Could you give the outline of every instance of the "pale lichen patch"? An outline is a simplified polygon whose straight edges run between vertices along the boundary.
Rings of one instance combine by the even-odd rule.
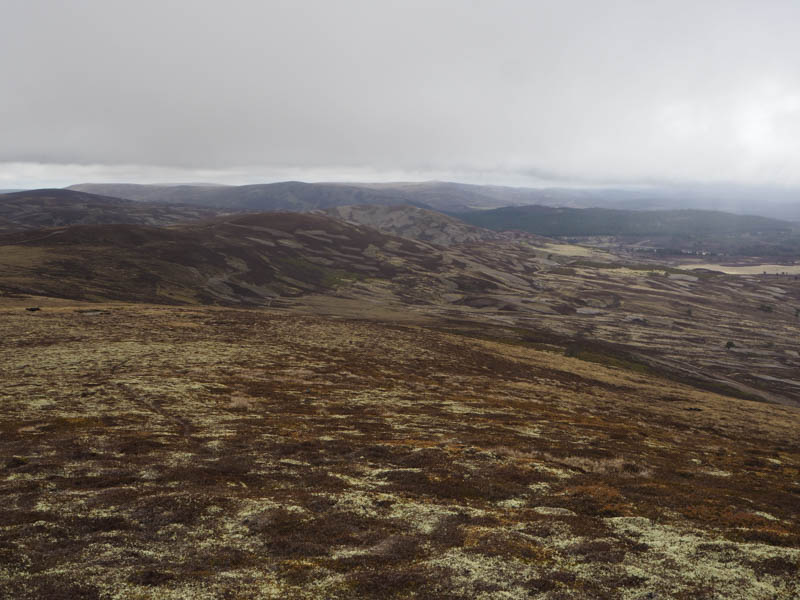
[[[648,550],[637,557],[637,567],[649,569],[652,586],[673,592],[680,590],[690,590],[699,584],[711,586],[721,598],[741,599],[785,597],[796,583],[779,576],[761,575],[757,576],[750,564],[753,560],[780,557],[795,561],[800,560],[800,550],[780,548],[763,544],[737,543],[718,539],[698,530],[659,523],[640,517],[612,517],[604,521],[618,533],[647,546]]]

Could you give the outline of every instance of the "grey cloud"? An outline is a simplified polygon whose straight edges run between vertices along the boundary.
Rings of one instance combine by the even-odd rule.
[[[356,173],[447,173],[548,174],[552,178],[591,180],[697,180],[800,184],[800,38],[796,34],[800,4],[792,2],[570,1],[549,2],[387,1],[160,2],[74,1],[67,3],[2,0],[3,25],[0,31],[0,163],[105,165],[108,173],[122,165],[152,165],[141,172],[257,174],[278,170],[328,172],[335,168]]]

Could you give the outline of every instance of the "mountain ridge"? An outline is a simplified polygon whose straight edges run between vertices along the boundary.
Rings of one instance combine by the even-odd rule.
[[[254,210],[298,209],[303,210],[330,208],[332,199],[335,204],[407,204],[443,211],[461,211],[536,204],[577,208],[609,208],[639,210],[671,210],[692,208],[741,214],[754,213],[765,217],[800,221],[800,191],[775,187],[665,185],[584,187],[522,187],[471,184],[442,181],[374,183],[366,182],[330,182],[308,183],[295,181],[239,186],[191,185],[78,184],[69,188],[137,200],[153,200],[190,203],[195,202],[229,209],[238,207]],[[287,199],[292,197],[292,187],[296,188],[293,206]]]

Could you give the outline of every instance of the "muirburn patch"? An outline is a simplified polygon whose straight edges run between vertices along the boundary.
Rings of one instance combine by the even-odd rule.
[[[626,516],[632,514],[631,507],[619,490],[599,482],[598,484],[583,485],[567,488],[565,497],[561,502],[563,506],[572,510],[579,514],[600,517],[609,517]]]
[[[103,596],[98,586],[87,582],[82,582],[73,574],[63,573],[65,574],[41,575],[35,575],[24,581],[17,579],[12,582],[6,582],[0,581],[0,595],[7,598],[14,598],[36,600],[103,600]]]
[[[509,499],[525,491],[527,478],[511,469],[504,471],[508,477],[504,477],[502,468],[499,476],[495,477],[488,471],[471,474],[454,470],[415,470],[408,469],[389,471],[381,474],[381,478],[394,484],[388,489],[414,497],[422,496],[451,501],[485,501],[492,502]],[[541,481],[537,473],[532,480]]]
[[[347,580],[354,597],[379,600],[397,598],[409,598],[453,600],[465,597],[449,594],[446,590],[446,584],[449,578],[446,571],[413,564],[403,567],[387,568],[383,566],[361,569],[350,575]]]

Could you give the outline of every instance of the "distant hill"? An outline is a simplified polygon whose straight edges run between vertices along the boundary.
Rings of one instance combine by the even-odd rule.
[[[226,215],[190,224],[162,227],[123,224],[105,225],[82,225],[0,235],[0,294],[30,294],[87,300],[115,300],[189,304],[199,303],[262,306],[277,298],[303,297],[315,294],[352,294],[362,301],[404,305],[435,305],[459,302],[467,307],[513,307],[529,296],[536,285],[534,277],[544,263],[545,251],[524,242],[487,239],[478,244],[454,245],[446,249],[422,241],[387,234],[370,227],[349,222],[324,214],[283,212]],[[454,224],[461,231],[477,231],[469,226]]]
[[[224,208],[228,210],[283,210],[302,211],[324,209],[339,205],[370,204],[390,205],[402,204],[453,212],[521,205],[540,205],[577,208],[605,208],[639,210],[703,209],[741,214],[752,214],[795,221],[800,220],[800,190],[779,187],[662,185],[621,187],[518,187],[468,184],[437,181],[421,182],[359,183],[315,183],[287,182],[238,186],[199,184],[176,185],[78,184],[70,189],[134,200],[197,204]]]
[[[445,246],[456,244],[502,239],[502,235],[494,231],[470,225],[458,219],[436,212],[416,207],[408,206],[352,205],[328,209],[325,213],[349,222],[370,226],[387,233]]]
[[[563,238],[582,243],[618,246],[641,252],[658,252],[668,254],[715,254],[745,256],[795,257],[800,251],[800,228],[794,223],[752,215],[738,215],[715,211],[692,210],[652,211],[617,210],[594,208],[580,209],[539,206],[507,207],[493,210],[462,212],[454,215],[473,225],[498,231],[517,230],[548,237]]]
[[[194,206],[189,206],[134,202],[129,200],[64,189],[39,189],[0,195],[0,232],[7,232],[82,224],[108,224],[115,223],[163,226],[205,218],[218,214],[218,211]]]
[[[796,403],[798,396],[796,334],[800,292],[793,277],[735,278],[711,273],[690,274],[650,261],[644,263],[624,262],[610,252],[541,240],[528,236],[443,246],[395,236],[319,213],[230,214],[195,223],[163,227],[127,224],[71,226],[0,235],[0,298],[46,297],[85,300],[307,309],[314,314],[347,314],[355,318],[378,314],[443,320],[447,328],[464,327],[483,337],[490,327],[499,327],[519,342],[578,344],[571,352],[605,361],[614,357],[701,385],[771,401]],[[760,361],[757,377],[752,369],[755,360]],[[753,326],[740,328],[743,319]]]
[[[343,283],[372,278],[387,280],[417,272],[427,274],[444,264],[433,247],[412,240],[385,235],[374,229],[346,223],[321,214],[277,213],[260,213],[222,217],[192,225],[164,228],[135,225],[91,225],[0,235],[4,255],[0,272],[0,288],[38,294],[83,299],[112,299],[174,303],[212,303],[260,305],[277,296],[294,296],[333,289]]]
[[[469,212],[458,214],[459,218],[473,225],[499,231],[517,229],[544,236],[639,236],[694,235],[769,232],[788,232],[793,228],[790,223],[764,217],[737,215],[714,211],[692,210],[657,211],[641,211],[594,208],[581,209],[541,206],[506,207],[493,210]]]
[[[234,211],[293,211],[302,212],[325,209],[341,205],[362,204],[410,204],[421,205],[415,199],[391,190],[381,190],[336,184],[314,184],[299,182],[282,182],[278,183],[237,186],[215,186],[197,185],[163,186],[123,184],[79,184],[68,189],[101,194],[108,194],[132,200],[143,201],[192,204]]]
[[[484,209],[513,205],[541,204],[587,206],[615,201],[633,201],[640,196],[640,192],[599,190],[520,188],[511,187],[474,185],[448,182],[352,183],[309,183],[290,181],[276,183],[235,186],[205,185],[78,184],[69,189],[142,201],[196,204],[224,208],[228,210],[274,211],[279,210],[306,211],[332,208],[336,206],[369,204],[374,205],[408,205],[437,210],[452,211]]]
[[[199,204],[206,204],[206,195],[212,196],[224,189],[233,187],[214,184],[187,184],[173,185],[117,183],[85,183],[68,187],[67,189],[137,201],[149,202]]]

